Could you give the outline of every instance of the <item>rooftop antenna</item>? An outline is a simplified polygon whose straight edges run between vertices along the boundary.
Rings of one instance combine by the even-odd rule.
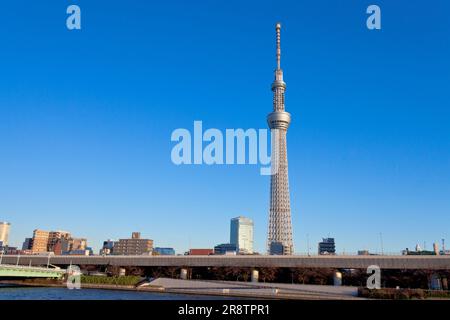
[[[309,238],[309,234],[307,234],[307,253],[309,257],[310,255],[310,249]]]
[[[379,235],[380,235],[381,252],[382,255],[384,255],[384,252],[383,239],[381,231]]]
[[[280,70],[281,68],[281,62],[280,64],[281,56],[281,50],[280,39],[281,23],[278,22],[276,25],[276,48],[277,66],[277,70]]]

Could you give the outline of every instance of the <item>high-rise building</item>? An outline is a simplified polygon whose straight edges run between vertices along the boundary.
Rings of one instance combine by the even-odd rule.
[[[34,253],[39,253],[48,252],[48,244],[50,232],[42,230],[37,229],[33,231],[33,235],[32,242],[31,251]]]
[[[56,252],[55,251],[60,251],[60,246],[63,239],[68,239],[72,236],[69,232],[65,231],[50,231],[49,234],[47,251],[49,252],[55,252],[55,253],[56,254],[61,254],[60,252]]]
[[[132,239],[121,239],[114,243],[114,248],[113,255],[136,255],[151,254],[153,247],[153,240],[149,239],[140,239],[140,233],[136,232],[132,232]]]
[[[22,250],[31,250],[32,248],[32,238],[25,238],[25,239],[22,246]]]
[[[8,245],[10,229],[10,223],[6,222],[0,222],[0,242],[2,242],[2,246],[7,247]]]
[[[66,231],[47,231],[36,229],[33,233],[33,239],[26,239],[23,246],[24,250],[26,250],[25,247],[30,248],[33,254],[34,253],[52,252],[57,255],[68,254],[73,251],[83,251],[87,249],[87,239],[83,238],[76,238],[72,237],[70,233]]]
[[[235,218],[231,219],[230,228],[230,244],[235,245],[237,253],[248,254],[253,254],[253,226],[254,228],[253,222],[251,219],[244,217],[240,216]]]
[[[87,239],[83,238],[76,238],[71,237],[67,238],[63,238],[59,241],[61,241],[61,254],[68,254],[73,251],[83,251],[87,249]]]
[[[321,255],[334,255],[335,253],[335,242],[334,238],[322,238],[323,241],[318,243],[318,254]]]
[[[285,255],[291,255],[294,251],[292,236],[292,230],[290,200],[288,176],[287,146],[286,141],[287,130],[291,121],[291,115],[285,111],[285,96],[286,84],[283,80],[283,73],[280,62],[281,57],[280,36],[281,26],[278,22],[276,25],[276,49],[277,67],[275,71],[275,79],[272,84],[273,98],[273,112],[268,115],[267,119],[271,132],[272,139],[271,154],[272,159],[271,164],[272,168],[270,194],[269,223],[268,229],[267,248],[269,253],[274,254],[269,250],[273,247],[279,248],[279,245],[271,246],[272,242],[281,243]]]
[[[87,248],[87,239],[83,238],[71,238],[72,246],[72,250],[86,250]]]

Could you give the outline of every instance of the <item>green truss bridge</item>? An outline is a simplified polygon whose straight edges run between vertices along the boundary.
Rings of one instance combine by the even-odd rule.
[[[0,264],[0,280],[8,279],[29,278],[54,278],[58,279],[62,278],[65,274],[66,270],[57,267],[55,268],[36,267],[16,265]]]

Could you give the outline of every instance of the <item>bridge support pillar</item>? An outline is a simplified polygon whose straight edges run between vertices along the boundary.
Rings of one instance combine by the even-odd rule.
[[[443,277],[442,280],[442,289],[445,290],[449,290],[448,281],[447,277]]]
[[[338,271],[337,270],[334,274],[333,281],[334,286],[342,286],[342,273]]]
[[[251,282],[256,283],[259,281],[259,271],[255,269],[253,269],[251,273]]]
[[[442,284],[441,279],[438,273],[433,273],[430,278],[429,285],[429,289],[434,290],[442,290]]]
[[[182,268],[180,272],[180,279],[185,280],[189,279],[188,278],[188,270],[186,268]]]

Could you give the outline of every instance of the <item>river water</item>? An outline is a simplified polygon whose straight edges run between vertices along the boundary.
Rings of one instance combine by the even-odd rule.
[[[174,294],[160,293],[113,290],[90,289],[70,290],[66,288],[29,287],[17,287],[1,286],[0,284],[0,300],[223,300],[228,297]]]

